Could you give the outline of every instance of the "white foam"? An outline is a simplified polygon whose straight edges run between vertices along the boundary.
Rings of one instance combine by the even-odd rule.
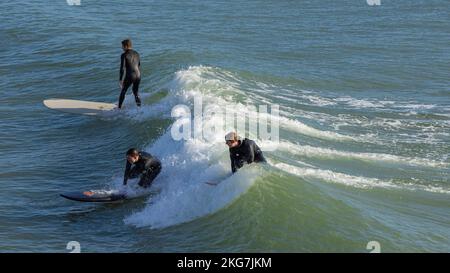
[[[360,139],[356,137],[345,135],[330,131],[320,130],[313,127],[307,125],[297,120],[293,120],[285,117],[280,117],[280,126],[292,131],[305,135],[321,139],[339,141],[360,141]]]
[[[384,107],[384,103],[383,103],[379,101],[373,101],[361,99],[358,99],[350,97],[339,97],[341,98],[336,98],[335,101],[340,102],[344,102],[348,105],[355,108],[380,108]]]
[[[330,183],[335,183],[362,189],[382,188],[391,189],[405,189],[415,191],[419,190],[436,193],[450,194],[450,190],[444,188],[439,186],[427,185],[420,185],[413,183],[394,183],[392,179],[388,181],[374,178],[355,176],[350,175],[329,170],[299,167],[283,163],[269,163],[274,167],[287,173],[307,179],[310,178],[321,180]]]
[[[373,178],[362,177],[354,176],[342,173],[334,172],[330,170],[324,170],[320,169],[308,168],[299,167],[283,163],[277,163],[271,165],[287,173],[306,178],[313,178],[322,180],[328,182],[336,183],[359,188],[371,188],[375,187],[394,188],[398,188],[400,187],[388,181],[384,181],[379,179]]]
[[[327,106],[334,105],[338,104],[333,100],[328,98],[318,96],[310,95],[306,95],[302,94],[301,97],[302,98],[308,100],[309,102],[310,103],[317,106]]]
[[[335,158],[347,158],[356,159],[364,161],[387,162],[410,165],[415,166],[438,167],[447,167],[450,165],[448,163],[426,159],[420,158],[414,158],[398,156],[389,154],[377,153],[360,153],[344,151],[340,151],[332,149],[308,146],[309,145],[298,145],[287,142],[282,142],[277,145],[278,149],[291,153],[308,157],[317,157],[334,159]]]
[[[422,110],[427,110],[432,109],[436,107],[436,105],[430,104],[423,104],[412,102],[411,103],[405,104],[398,104],[394,106],[397,108],[407,109]]]

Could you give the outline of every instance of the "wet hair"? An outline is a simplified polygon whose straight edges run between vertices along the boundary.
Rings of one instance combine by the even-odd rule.
[[[139,151],[135,148],[130,148],[126,153],[127,156],[135,156],[139,154]]]
[[[130,39],[126,39],[121,42],[123,47],[127,48],[131,48],[132,47],[132,43]]]

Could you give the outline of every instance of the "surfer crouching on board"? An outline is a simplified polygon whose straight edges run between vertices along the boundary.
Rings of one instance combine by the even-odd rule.
[[[261,150],[254,141],[246,138],[242,140],[240,138],[235,132],[229,132],[225,137],[226,144],[228,145],[230,154],[231,166],[232,172],[234,173],[246,163],[249,164],[255,162],[266,162],[266,161]]]
[[[134,148],[132,148],[127,151],[126,156],[127,161],[124,176],[123,185],[127,185],[127,180],[129,179],[136,178],[140,176],[139,186],[146,188],[151,185],[152,182],[161,171],[161,162],[155,157],[148,153],[140,151]]]
[[[141,78],[140,67],[140,56],[136,51],[132,49],[132,44],[131,40],[127,39],[122,41],[122,48],[124,52],[121,56],[120,73],[119,85],[121,89],[121,93],[119,99],[118,108],[121,109],[123,101],[124,101],[126,92],[131,85],[133,85],[132,89],[135,99],[137,106],[141,107],[141,101],[138,93],[139,91],[139,86]],[[125,76],[123,79],[124,73],[125,69]]]

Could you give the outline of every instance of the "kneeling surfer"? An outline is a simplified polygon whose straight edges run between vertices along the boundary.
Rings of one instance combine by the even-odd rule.
[[[123,185],[127,185],[127,180],[130,179],[140,177],[139,186],[146,188],[151,185],[153,181],[160,172],[161,170],[161,162],[155,157],[148,153],[132,148],[127,151],[126,156],[127,161],[124,176]]]
[[[236,132],[229,132],[225,137],[226,144],[228,145],[230,154],[231,166],[232,172],[234,173],[246,163],[250,164],[254,162],[266,162],[266,161],[261,150],[254,141],[246,138],[242,140],[239,137]]]
[[[231,175],[235,173],[238,169],[242,168],[245,163],[250,164],[254,162],[266,162],[266,161],[261,150],[254,141],[246,138],[242,140],[237,134],[236,132],[229,132],[225,137],[226,144],[229,148],[231,164],[232,173]],[[213,186],[217,186],[220,182],[216,182],[208,181],[210,182],[205,182],[205,184]]]

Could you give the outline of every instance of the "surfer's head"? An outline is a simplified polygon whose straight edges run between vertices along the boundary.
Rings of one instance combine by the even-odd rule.
[[[132,47],[132,43],[130,39],[126,39],[121,42],[122,44],[122,48],[124,51],[128,49],[131,49]]]
[[[229,132],[225,137],[226,144],[230,147],[228,148],[233,148],[239,145],[239,137],[236,132]]]
[[[129,163],[133,164],[137,161],[139,160],[139,151],[135,148],[131,148],[127,151],[126,156],[126,157]]]

